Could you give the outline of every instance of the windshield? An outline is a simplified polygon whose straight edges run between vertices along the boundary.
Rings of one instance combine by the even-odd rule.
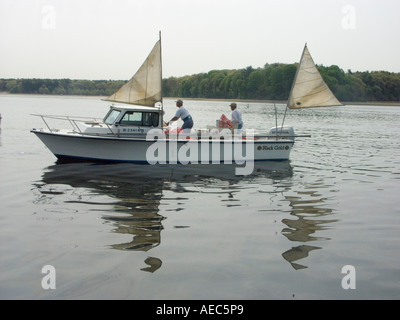
[[[104,123],[109,124],[109,125],[114,124],[115,121],[119,115],[121,111],[117,110],[111,110],[105,118],[104,121]]]

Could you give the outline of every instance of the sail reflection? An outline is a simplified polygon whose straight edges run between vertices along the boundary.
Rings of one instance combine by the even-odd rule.
[[[161,244],[161,233],[164,227],[162,223],[165,218],[160,212],[160,205],[164,190],[171,188],[170,182],[174,182],[174,186],[179,189],[179,185],[187,183],[196,183],[197,187],[203,183],[207,186],[212,182],[218,184],[218,181],[228,181],[232,183],[247,179],[251,180],[258,176],[271,178],[292,176],[292,169],[287,161],[281,162],[265,162],[255,163],[254,174],[247,176],[235,176],[235,165],[192,165],[188,166],[176,165],[155,166],[127,164],[101,164],[79,163],[57,164],[46,168],[42,176],[42,182],[36,185],[40,192],[40,196],[49,196],[49,187],[53,196],[55,191],[52,185],[63,184],[71,186],[75,189],[82,188],[92,190],[97,194],[105,196],[112,199],[111,204],[108,199],[102,210],[102,219],[113,227],[112,231],[119,235],[131,235],[130,241],[119,243],[110,244],[110,248],[118,250],[147,252]],[[162,266],[162,261],[156,257],[148,257],[144,262],[148,267],[142,268],[141,271],[154,272]],[[86,203],[79,199],[76,203]]]
[[[121,234],[128,234],[134,236],[133,240],[131,242],[111,245],[112,248],[122,250],[130,250],[147,251],[160,244],[161,240],[160,234],[163,227],[161,222],[164,218],[156,212],[147,212],[143,213],[139,212],[132,212],[125,216],[103,216],[103,219],[113,222],[116,227],[114,232]]]
[[[298,196],[285,196],[285,200],[289,201],[289,205],[291,209],[290,215],[296,219],[283,219],[282,221],[287,227],[282,230],[282,234],[287,237],[290,241],[297,242],[306,243],[314,241],[323,241],[330,240],[330,238],[318,236],[314,235],[321,231],[327,229],[329,224],[336,222],[338,220],[329,220],[325,217],[333,214],[333,210],[325,207],[324,204],[327,199],[322,197],[318,194],[317,189],[325,186],[317,184],[310,188],[315,190],[297,192]],[[295,270],[308,268],[307,266],[297,263],[297,261],[308,257],[309,253],[314,250],[323,249],[320,247],[304,244],[293,247],[282,254],[283,258],[289,262]]]

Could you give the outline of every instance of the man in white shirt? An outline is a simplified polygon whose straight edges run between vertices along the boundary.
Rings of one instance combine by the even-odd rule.
[[[239,110],[237,110],[237,104],[235,103],[231,103],[230,105],[232,112],[232,118],[231,123],[232,125],[232,129],[237,129],[237,133],[240,134],[241,134],[242,129],[243,125],[242,116]]]
[[[177,100],[176,103],[176,107],[177,105],[178,109],[175,115],[167,124],[168,126],[170,122],[177,121],[180,117],[184,122],[181,128],[190,130],[193,126],[193,120],[188,111],[183,106],[183,101],[181,100]]]

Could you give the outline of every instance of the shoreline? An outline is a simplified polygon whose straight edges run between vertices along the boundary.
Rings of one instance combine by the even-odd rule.
[[[193,98],[171,97],[165,97],[162,99],[171,100],[175,100],[179,99],[193,101],[211,101],[222,102],[227,101],[231,102],[248,103],[258,103],[281,104],[285,104],[288,102],[285,100],[268,100],[246,99],[230,99],[208,98]],[[98,99],[106,98],[106,96],[77,95],[65,95],[43,94],[15,93],[0,92],[0,96],[26,96],[49,97],[53,97],[90,98],[100,98]],[[366,102],[341,102],[345,105],[364,106],[400,106],[400,101],[370,101]]]

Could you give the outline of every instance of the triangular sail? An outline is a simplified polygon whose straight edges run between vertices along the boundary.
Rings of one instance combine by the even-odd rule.
[[[335,106],[342,105],[337,99],[326,84],[319,72],[314,62],[306,45],[303,52],[301,60],[299,64],[289,99],[288,102],[288,107],[292,109],[301,108]]]
[[[162,100],[162,80],[161,47],[161,38],[155,45],[148,57],[133,77],[123,86],[116,92],[104,100],[109,101],[154,107],[155,103]]]

